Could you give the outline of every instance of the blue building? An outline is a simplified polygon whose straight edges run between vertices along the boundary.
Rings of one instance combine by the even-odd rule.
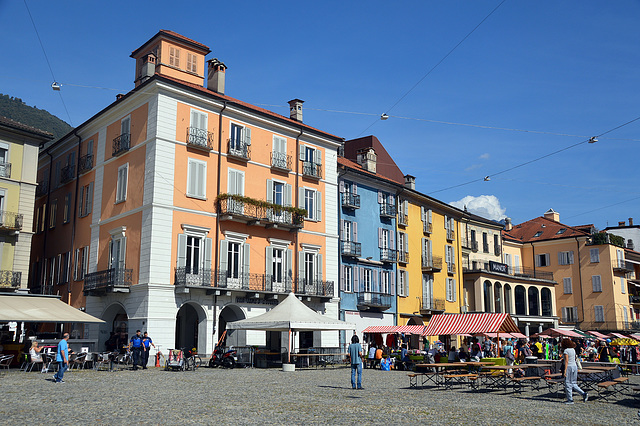
[[[362,331],[371,326],[393,326],[397,324],[397,308],[395,292],[397,255],[396,244],[396,195],[404,183],[404,176],[377,139],[370,136],[345,142],[344,156],[338,158],[339,204],[339,216],[340,236],[339,245],[340,319],[356,325],[356,333],[362,337]],[[341,335],[341,345],[348,345],[350,331]]]

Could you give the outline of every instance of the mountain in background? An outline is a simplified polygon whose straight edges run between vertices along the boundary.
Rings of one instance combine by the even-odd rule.
[[[27,125],[52,133],[56,139],[63,136],[73,129],[70,125],[47,111],[26,105],[20,98],[15,98],[8,95],[0,94],[0,115],[12,119],[21,123]]]

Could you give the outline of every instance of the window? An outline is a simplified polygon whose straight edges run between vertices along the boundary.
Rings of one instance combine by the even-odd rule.
[[[455,302],[457,299],[457,295],[456,280],[451,278],[447,278],[446,281],[446,295],[447,301],[451,302]]]
[[[63,223],[65,224],[69,223],[71,214],[71,193],[68,193],[65,197],[64,207],[63,216]]]
[[[322,254],[318,253],[318,249],[312,248],[307,248],[300,252],[299,253],[299,267],[298,276],[303,279],[304,285],[312,285],[317,284],[322,281],[322,273],[323,269]]]
[[[109,248],[109,268],[121,271],[125,269],[126,263],[126,241],[125,232],[126,228],[120,227],[110,232],[111,234],[111,238]]]
[[[272,161],[271,165],[280,169],[287,170],[291,169],[290,159],[287,155],[287,142],[285,138],[279,136],[273,135],[272,152]]]
[[[128,163],[123,165],[118,168],[117,182],[116,197],[116,203],[124,202],[126,200],[127,192],[128,168]]]
[[[67,283],[69,280],[69,274],[70,252],[66,252],[59,255],[59,284]]]
[[[592,276],[592,284],[593,292],[602,292],[602,287],[601,276],[599,275],[596,275]]]
[[[131,119],[129,115],[121,120],[121,135],[129,135],[130,133],[130,127]],[[126,148],[128,149],[129,148],[128,143],[128,138],[127,140],[127,144]]]
[[[405,270],[399,270],[398,273],[398,294],[399,296],[408,297],[409,294],[408,289],[408,272]]]
[[[220,276],[225,279],[228,287],[234,287],[238,288],[244,284],[248,285],[248,279],[250,271],[250,245],[246,243],[247,235],[226,231],[224,240],[220,241],[220,256],[219,264]]]
[[[4,143],[0,143],[0,177],[10,177],[10,173],[11,169],[7,166],[8,161],[9,163],[8,157],[9,145]]]
[[[83,280],[85,275],[87,272],[89,252],[89,245],[81,248],[77,248],[75,251],[75,257],[74,280],[79,281]]]
[[[391,288],[390,272],[388,271],[381,271],[380,276],[380,292],[383,294],[391,294],[390,290]]]
[[[93,182],[88,183],[90,184],[84,186],[80,188],[79,204],[78,215],[82,217],[86,216],[91,213],[92,209],[93,193]]]
[[[303,145],[300,150],[300,155],[299,159],[303,162],[303,174],[309,176],[316,177],[320,177],[321,175],[322,154],[321,151],[311,146]]]
[[[452,273],[455,272],[455,249],[454,247],[450,245],[446,245],[445,248],[445,254],[447,266],[447,271]]]
[[[317,191],[313,189],[305,188],[300,188],[300,199],[303,200],[304,208],[307,212],[306,219],[314,221],[320,221],[322,217],[321,214],[321,205],[322,203],[321,192]]]
[[[53,180],[53,188],[57,188],[59,186],[61,179],[61,162],[57,161],[55,165],[55,170]]]
[[[599,249],[597,248],[594,248],[590,249],[590,259],[591,263],[598,263],[600,262]]]
[[[361,268],[362,275],[361,278],[361,283],[363,291],[367,293],[371,293],[372,291],[373,286],[372,275],[372,270],[367,268]]]
[[[202,199],[206,199],[206,170],[207,166],[206,162],[193,159],[188,159],[187,196]]]
[[[536,266],[541,267],[550,266],[550,257],[548,253],[544,253],[546,254],[540,254],[536,255]]]
[[[269,202],[277,205],[290,207],[292,204],[292,186],[286,183],[269,179],[267,182],[266,196],[267,202]],[[279,210],[268,209],[268,218],[277,221],[291,221],[290,217],[290,213]]]
[[[41,219],[40,223],[40,227],[39,231],[43,233],[46,227],[45,217],[46,211],[46,207],[47,207],[46,203],[42,205],[41,209],[41,213],[40,215]]]
[[[576,322],[578,321],[577,308],[578,307],[562,307],[562,321],[565,322]]]
[[[407,225],[408,223],[408,201],[406,200],[398,200],[398,218],[399,224],[403,225]]]
[[[172,66],[179,68],[180,66],[180,50],[176,48],[172,47],[170,47],[170,53],[169,64]]]
[[[432,210],[427,208],[423,206],[421,206],[421,217],[423,224],[423,232],[431,232],[432,226]]]
[[[205,148],[211,148],[209,139],[208,126],[208,115],[205,113],[191,108],[190,121],[190,126],[188,130],[188,143]]]
[[[622,294],[626,294],[626,287],[625,278],[621,277],[620,280],[621,288],[621,292]]]
[[[433,303],[434,298],[433,297],[433,275],[427,274],[422,274],[422,288],[423,300],[422,304],[425,309],[430,309],[434,308]]]
[[[483,251],[484,253],[488,253],[489,252],[488,237],[487,233],[485,232],[484,231],[482,235],[483,241]]]
[[[572,294],[572,278],[568,277],[570,278],[563,278],[563,284],[564,294]]]
[[[188,52],[187,53],[187,71],[194,73],[197,73],[197,56]]]
[[[594,308],[594,312],[595,322],[604,322],[605,320],[604,311],[604,307],[601,305],[595,305]]]
[[[431,240],[430,240],[426,238],[422,238],[422,245],[421,243],[422,251],[422,265],[425,266],[433,266],[432,263],[432,245]]]
[[[378,247],[381,249],[395,249],[394,232],[384,228],[378,228]]]
[[[398,246],[399,254],[398,259],[400,262],[407,263],[408,261],[408,241],[407,234],[403,232],[398,232]]]
[[[357,223],[355,223],[351,221],[345,220],[341,220],[342,224],[341,229],[341,240],[346,242],[350,242],[351,241],[355,242],[357,241],[354,237],[354,232],[353,232],[357,227]]]
[[[231,125],[231,137],[229,141],[229,154],[245,158],[248,158],[249,153],[248,148],[251,144],[251,128],[246,127],[233,123]]]
[[[57,209],[57,199],[52,201],[50,205],[49,220],[49,228],[51,229],[55,228],[56,223]]]
[[[574,262],[574,252],[572,251],[567,251],[565,252],[558,252],[558,264],[561,265],[566,265],[573,264]]]
[[[342,289],[344,292],[353,292],[353,267],[348,265],[342,265],[342,275],[341,279]]]

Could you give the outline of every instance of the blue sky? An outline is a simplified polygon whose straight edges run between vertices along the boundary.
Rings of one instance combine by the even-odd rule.
[[[175,2],[109,2],[27,0],[56,79],[64,85],[61,92],[69,113],[50,86],[53,79],[23,1],[0,0],[0,31],[5,54],[0,66],[0,90],[78,125],[115,100],[115,95],[133,89],[134,61],[128,55],[161,29],[170,29],[211,47],[209,58],[218,57],[227,65],[227,95],[288,115],[287,101],[296,97],[305,100],[304,122],[347,139],[373,133],[380,139],[404,173],[416,176],[417,189],[446,202],[463,201],[485,216],[510,216],[516,224],[543,214],[549,207],[559,212],[561,221],[571,225],[592,223],[601,228],[635,216],[640,224],[640,193],[637,171],[640,137],[640,120],[599,138],[597,144],[584,143],[543,160],[491,177],[499,172],[585,140],[639,117],[640,70],[640,1],[548,1],[526,2],[507,0],[496,11],[396,106],[390,108],[496,7],[501,1],[299,2],[272,1],[214,2],[192,1],[176,9]],[[489,127],[529,130],[543,133],[496,130]],[[378,120],[382,112],[392,116],[386,121]],[[473,124],[483,128],[437,122]],[[440,191],[470,181],[474,183]]]

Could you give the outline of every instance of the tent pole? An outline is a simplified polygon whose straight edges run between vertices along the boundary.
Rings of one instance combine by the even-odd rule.
[[[293,330],[289,329],[288,347],[288,361],[289,365],[291,363],[291,359],[290,354],[291,356],[291,347],[292,331]]]

